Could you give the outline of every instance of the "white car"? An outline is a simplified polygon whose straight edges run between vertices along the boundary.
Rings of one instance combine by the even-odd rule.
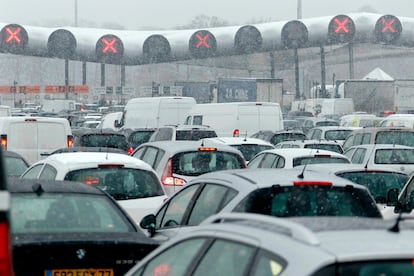
[[[248,169],[261,168],[291,168],[302,165],[309,164],[336,163],[349,164],[350,160],[345,156],[341,154],[335,152],[323,150],[316,149],[298,148],[286,148],[282,149],[265,150],[258,154],[252,159],[250,161],[248,165]]]
[[[321,139],[328,140],[332,140],[337,142],[342,145],[345,140],[350,133],[354,130],[356,129],[360,129],[362,127],[355,127],[333,126],[322,126],[320,127],[315,127],[309,130],[307,134],[307,138],[309,139],[313,139],[317,140]]]
[[[164,201],[167,197],[165,192],[153,169],[146,163],[130,156],[124,154],[99,152],[75,152],[71,153],[64,153],[54,154],[45,159],[34,164],[23,173],[22,178],[33,179],[65,180],[82,182],[88,185],[96,186],[107,192],[114,197],[125,210],[130,214],[134,221],[139,222],[142,216],[157,209]]]
[[[370,169],[393,169],[404,172],[408,174],[414,172],[414,147],[400,145],[388,144],[367,144],[350,147],[343,153],[350,159],[353,164],[357,164]]]
[[[214,138],[207,138],[203,140],[207,140],[228,145],[233,147],[241,151],[243,155],[247,162],[252,158],[258,153],[262,151],[275,148],[274,145],[261,139],[245,137],[218,137]]]
[[[198,141],[160,141],[141,144],[131,155],[148,163],[154,168],[166,191],[168,196],[176,192],[185,186],[189,181],[202,174],[219,170],[240,169],[246,167],[246,162],[241,152],[233,147],[219,143],[215,143],[211,141],[200,140]]]

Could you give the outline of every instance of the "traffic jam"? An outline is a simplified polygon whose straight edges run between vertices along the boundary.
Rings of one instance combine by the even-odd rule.
[[[86,80],[86,69],[82,68],[82,84],[49,85],[32,83],[28,85],[14,81],[12,86],[0,86],[0,276],[81,276],[254,275],[372,276],[379,275],[414,275],[414,104],[414,78],[401,60],[398,68],[379,66],[406,56],[414,43],[414,18],[362,12],[356,13],[245,25],[162,32],[150,35],[146,32],[99,29],[95,32],[81,28],[53,29],[14,24],[0,23],[0,56],[65,60],[65,75],[69,73],[68,60],[100,64],[101,87],[94,89]],[[251,60],[289,56],[283,66],[270,61],[268,76],[257,76],[214,71],[215,79],[207,82],[189,78],[171,85],[162,79],[140,88],[125,85],[125,67],[154,66],[147,70],[162,71],[162,66],[187,61],[209,61],[209,71],[230,56],[238,56],[241,68]],[[105,67],[117,66],[121,73],[121,88],[105,86]],[[306,72],[318,71],[319,82],[304,79]],[[142,51],[130,48],[132,44],[142,44]],[[196,70],[197,65],[187,63],[187,71]],[[293,67],[283,76],[282,66]],[[386,52],[392,57],[391,61],[381,55]],[[326,78],[335,71],[332,82]]]

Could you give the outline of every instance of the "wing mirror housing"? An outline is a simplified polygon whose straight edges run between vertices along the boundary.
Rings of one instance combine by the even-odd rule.
[[[398,202],[399,190],[397,188],[393,188],[393,189],[388,190],[387,194],[386,205],[389,206],[397,206]]]
[[[151,214],[150,214],[143,217],[140,222],[140,227],[147,230],[150,235],[150,237],[153,237],[155,233],[156,223],[156,219],[155,215]]]

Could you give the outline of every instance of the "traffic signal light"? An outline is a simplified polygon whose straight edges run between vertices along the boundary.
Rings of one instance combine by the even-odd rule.
[[[247,25],[242,27],[236,32],[234,42],[235,49],[238,54],[246,54],[255,52],[259,51],[262,47],[263,40],[260,32],[256,27],[249,25]]]
[[[354,22],[349,16],[345,15],[338,15],[334,17],[333,17],[330,22],[328,28],[328,41],[331,43],[347,43],[352,41],[354,37],[356,28],[355,29],[355,24]]]
[[[375,27],[374,32],[377,42],[385,43],[388,44],[392,44],[398,41],[401,35],[402,31],[402,25],[400,21],[396,16],[390,15],[384,15],[379,18],[376,23]]]
[[[151,36],[147,38],[144,42],[143,47],[143,55],[144,63],[157,63],[166,62],[171,60],[171,49],[170,45],[168,41],[164,36],[160,35],[151,35]]]
[[[297,48],[304,47],[308,41],[308,31],[306,26],[300,21],[295,20],[287,22],[284,26],[283,26],[281,34],[282,43],[285,47],[290,48]]]
[[[210,32],[206,30],[199,30],[194,33],[191,37],[189,41],[189,50],[193,58],[204,58],[211,57],[215,55],[217,49],[217,45],[216,40],[213,34]]]
[[[58,29],[51,34],[48,39],[48,45],[47,43],[48,52],[51,57],[55,57],[67,59],[74,57],[75,52],[77,44],[76,39],[73,34],[69,31],[64,29]]]
[[[28,35],[26,30],[21,25],[15,24],[11,24],[4,26],[0,32],[0,43],[2,52],[7,52],[15,54],[21,54],[23,53],[28,42]]]
[[[108,34],[103,36],[97,41],[96,46],[96,56],[99,62],[103,63],[107,63],[118,64],[120,63],[124,53],[124,46],[122,40],[117,36],[110,34]]]

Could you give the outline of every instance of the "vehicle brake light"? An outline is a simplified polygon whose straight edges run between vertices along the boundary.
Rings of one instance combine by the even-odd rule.
[[[7,150],[7,135],[1,135],[1,145],[3,149],[3,150]]]
[[[129,147],[128,151],[127,152],[128,155],[131,155],[133,153],[134,149],[133,147]]]
[[[33,118],[29,118],[25,119],[25,122],[36,122],[37,120]]]
[[[2,241],[0,244],[0,275],[14,275],[12,267],[12,254],[10,236],[10,228],[8,223],[4,222],[0,224],[0,238]]]
[[[124,164],[100,164],[99,163],[98,168],[123,168],[124,166]]]
[[[323,157],[328,158],[329,158],[332,156],[328,154],[316,154],[313,156],[318,157],[325,158]]]
[[[217,151],[217,148],[211,147],[202,147],[198,148],[198,151]]]
[[[233,132],[233,137],[239,137],[240,132],[239,129],[235,129]]]
[[[294,186],[332,186],[332,182],[328,181],[295,181],[293,182]]]
[[[186,181],[183,179],[176,177],[173,176],[172,165],[172,158],[170,158],[167,163],[166,167],[163,173],[161,180],[162,184],[168,186],[182,186],[186,184]]]
[[[67,140],[67,144],[68,148],[72,148],[73,146],[73,141],[74,143],[73,138],[73,136],[69,135],[68,134]]]

